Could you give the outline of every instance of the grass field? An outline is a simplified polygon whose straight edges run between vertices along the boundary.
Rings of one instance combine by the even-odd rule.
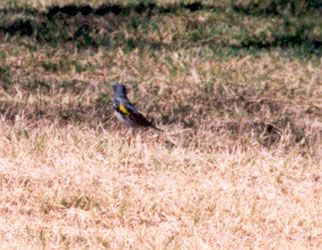
[[[318,1],[292,1],[286,6],[280,5],[280,1],[261,0],[255,8],[249,1],[203,1],[199,3],[175,1],[150,1],[146,4],[135,1],[92,1],[86,6],[87,1],[35,1],[5,0],[0,6],[0,249],[322,249],[322,17]],[[152,130],[139,130],[134,133],[115,119],[112,108],[112,86],[116,81],[127,85],[130,99],[139,110],[165,132],[161,133]]]

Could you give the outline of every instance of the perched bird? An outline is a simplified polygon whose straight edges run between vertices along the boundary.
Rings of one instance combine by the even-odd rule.
[[[123,84],[118,84],[113,85],[114,91],[113,107],[115,112],[116,117],[121,121],[134,128],[139,127],[150,127],[155,129],[159,131],[163,131],[162,130],[156,127],[150,122],[139,112],[136,109],[133,105],[128,99],[127,97],[126,88]]]

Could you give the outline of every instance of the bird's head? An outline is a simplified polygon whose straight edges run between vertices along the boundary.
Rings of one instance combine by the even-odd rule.
[[[127,93],[126,94],[126,89],[125,85],[117,83],[113,85],[114,93],[116,95],[122,97],[126,97]]]

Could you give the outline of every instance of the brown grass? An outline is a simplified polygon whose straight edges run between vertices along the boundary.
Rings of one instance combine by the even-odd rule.
[[[100,17],[94,16],[95,25],[119,23],[121,29],[110,32],[113,42],[121,33],[130,38],[143,36],[142,40],[161,44],[160,48],[154,49],[146,44],[130,49],[126,47],[83,47],[74,41],[59,42],[55,45],[37,40],[36,35],[31,36],[0,34],[0,114],[0,249],[280,249],[322,249],[322,122],[321,118],[322,78],[321,58],[299,59],[292,55],[291,50],[281,48],[241,51],[236,54],[221,55],[204,41],[189,44],[185,37],[194,26],[191,20],[199,20],[201,24],[209,18],[226,23],[225,14],[203,11],[189,14],[184,10],[177,15],[168,14],[152,16],[156,22],[164,20],[167,24],[155,32],[141,24],[137,30],[127,27],[127,19],[110,14]],[[125,83],[129,91],[129,97],[143,113],[166,132],[160,133],[150,130],[140,130],[133,133],[126,127],[121,125],[113,116],[111,102],[113,95],[111,85],[116,81]],[[68,17],[74,31],[81,16]],[[232,45],[236,40],[235,32],[225,34]],[[243,21],[251,26],[258,18],[245,17]],[[210,41],[219,47],[224,44],[220,37]]]

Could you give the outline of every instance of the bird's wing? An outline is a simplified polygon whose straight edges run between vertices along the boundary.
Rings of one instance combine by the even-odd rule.
[[[119,110],[122,114],[127,116],[130,119],[140,126],[149,127],[154,127],[154,125],[150,122],[140,113],[135,109],[135,107],[129,104],[127,105],[120,104],[119,106]]]

